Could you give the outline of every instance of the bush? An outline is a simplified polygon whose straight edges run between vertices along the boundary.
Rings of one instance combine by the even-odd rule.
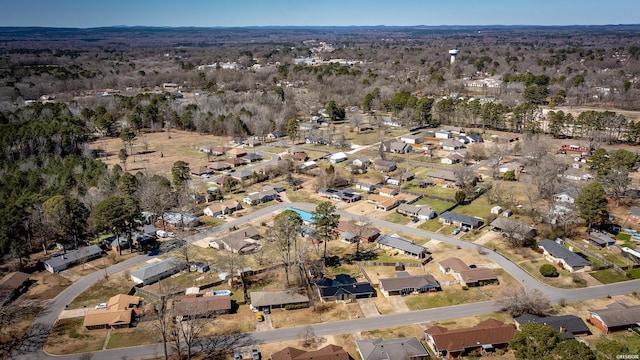
[[[543,264],[540,268],[540,273],[545,277],[557,277],[560,275],[559,274],[556,268],[551,264]]]
[[[285,309],[288,310],[292,310],[296,309],[307,308],[309,305],[305,303],[302,303],[298,304],[289,304],[285,305]]]

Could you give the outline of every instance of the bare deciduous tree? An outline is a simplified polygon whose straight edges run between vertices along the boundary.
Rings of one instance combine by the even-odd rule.
[[[513,317],[517,317],[526,313],[541,316],[545,316],[549,314],[552,309],[548,298],[539,290],[535,289],[528,291],[518,287],[513,287],[506,290],[503,294],[503,298],[499,302],[503,310]]]

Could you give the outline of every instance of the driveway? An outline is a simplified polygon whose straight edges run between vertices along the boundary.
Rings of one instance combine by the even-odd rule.
[[[395,296],[391,296],[387,297],[388,300],[392,306],[396,314],[409,312],[410,310],[405,303],[405,301],[406,297],[397,295]]]
[[[381,315],[378,310],[373,299],[371,298],[364,298],[362,299],[357,299],[357,303],[358,303],[363,313],[364,317],[368,318],[371,317],[376,317]]]

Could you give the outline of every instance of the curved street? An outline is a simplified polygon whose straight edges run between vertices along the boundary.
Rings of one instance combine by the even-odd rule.
[[[499,311],[500,307],[494,302],[480,302],[390,315],[311,325],[316,335],[320,336],[346,333],[447,319],[479,315]],[[47,354],[43,351],[43,345],[47,335],[53,326],[59,315],[71,301],[90,286],[104,277],[104,270],[99,270],[84,277],[75,282],[50,301],[28,330],[27,337],[32,339],[14,354],[15,359],[81,359],[82,354],[55,356]],[[503,256],[487,248],[483,248],[486,256],[515,278],[520,280],[527,290],[538,289],[554,303],[563,300],[570,302],[627,294],[640,289],[640,279],[617,283],[577,289],[560,289],[545,285]],[[230,348],[266,342],[276,342],[297,339],[305,326],[207,339],[211,342],[222,343]],[[260,217],[290,206],[310,211],[315,210],[315,205],[307,203],[277,203],[275,204],[196,235],[188,239],[190,243],[212,235],[216,233],[254,220]],[[100,351],[91,353],[92,360],[157,358],[164,353],[161,344],[139,346]],[[448,236],[375,219],[370,219],[372,225],[444,242],[476,251],[479,245]],[[146,261],[152,257],[140,255],[107,268],[107,274],[114,274]],[[341,217],[355,220],[360,216],[340,211]]]

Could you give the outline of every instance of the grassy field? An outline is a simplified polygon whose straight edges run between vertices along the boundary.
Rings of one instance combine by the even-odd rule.
[[[45,346],[46,351],[52,354],[57,355],[96,351],[101,350],[105,341],[107,330],[94,330],[88,331],[83,328],[83,318],[66,319],[58,320],[54,326],[47,339]]]
[[[443,224],[438,221],[438,219],[432,219],[427,221],[426,221],[418,226],[418,228],[426,231],[437,232],[437,230],[443,227]],[[450,233],[454,226],[446,226],[445,228],[450,228],[448,233]],[[444,229],[442,233],[446,233],[446,229],[445,230]]]
[[[117,329],[113,330],[111,334],[107,345],[107,349],[135,346],[156,343],[161,341],[159,331],[153,326],[154,321],[139,322],[135,328]]]
[[[629,280],[625,275],[623,275],[612,269],[606,269],[602,270],[595,271],[590,273],[590,275],[599,281],[604,284],[608,284],[613,283]]]
[[[447,199],[451,199],[453,201],[455,194],[458,190],[458,189],[451,187],[446,188],[442,186],[438,185],[424,188],[419,187],[419,180],[411,180],[403,185],[402,188],[406,190],[418,193],[431,195]]]
[[[411,221],[411,217],[395,212],[390,212],[390,213],[382,219],[386,221],[399,224],[406,224],[410,222]]]
[[[453,205],[454,205],[454,203],[433,199],[427,197],[423,197],[423,198],[417,201],[414,205],[427,205],[431,207],[437,214],[440,214]]]
[[[410,310],[420,310],[476,302],[485,301],[491,299],[484,293],[494,290],[493,286],[473,288],[469,288],[468,290],[464,290],[459,286],[447,286],[441,292],[419,294],[407,296],[405,302],[407,306]]]
[[[404,326],[383,329],[379,329],[368,331],[363,331],[361,334],[363,338],[380,338],[389,339],[414,336],[420,338],[418,339],[424,338],[424,329],[417,325],[408,325]]]
[[[455,208],[455,212],[469,216],[484,218],[489,214],[490,214],[490,210],[494,205],[489,204],[486,196],[481,196],[475,200],[470,204],[466,205],[462,205]]]
[[[124,271],[110,276],[108,279],[104,279],[94,284],[84,291],[69,304],[69,309],[76,309],[85,307],[91,308],[100,303],[107,302],[109,298],[118,294],[128,294],[135,283],[125,276]]]

